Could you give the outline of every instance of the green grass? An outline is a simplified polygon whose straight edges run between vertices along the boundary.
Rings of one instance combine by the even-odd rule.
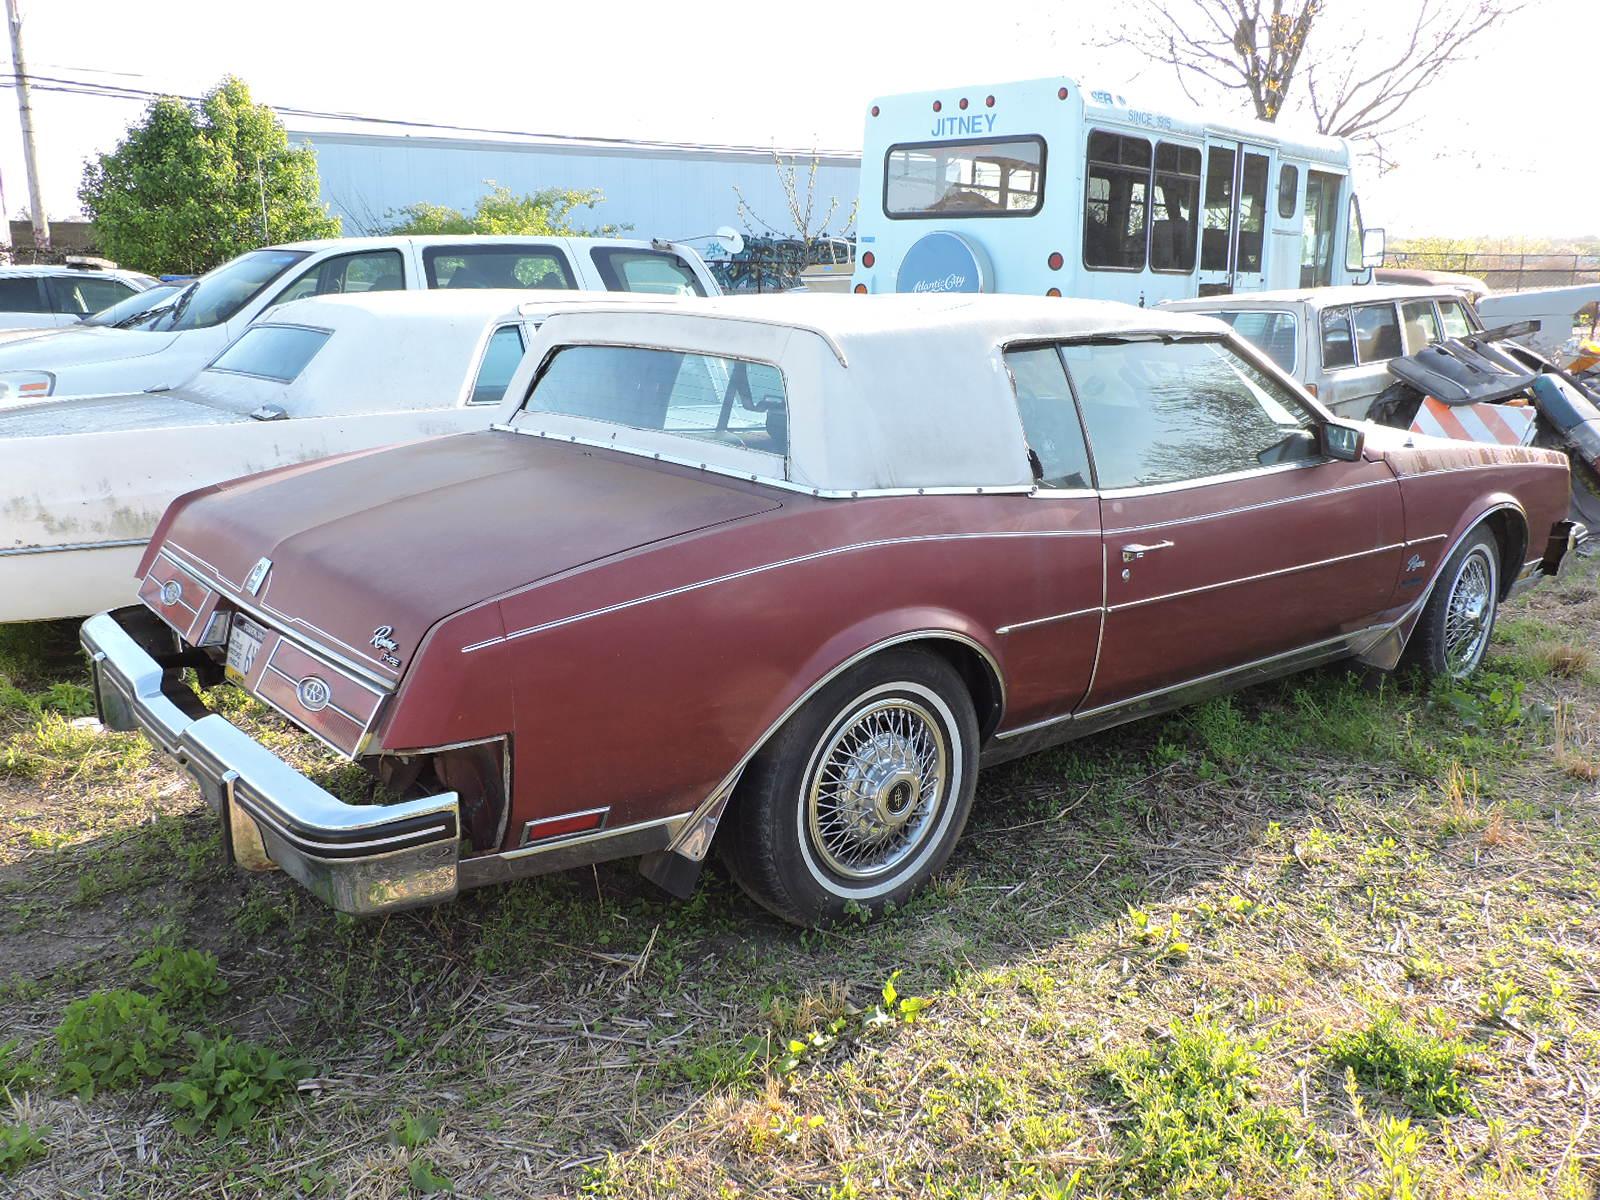
[[[1393,1096],[1419,1117],[1478,1113],[1471,1096],[1468,1063],[1475,1048],[1458,1040],[1439,1037],[1390,1011],[1382,1013],[1366,1027],[1339,1035],[1328,1047],[1328,1057],[1334,1064],[1352,1069],[1358,1081]]]
[[[888,920],[814,933],[771,921],[712,866],[689,903],[661,896],[623,862],[470,893],[449,905],[364,922],[336,916],[281,875],[247,876],[223,866],[215,820],[180,774],[158,760],[131,761],[122,738],[71,726],[83,679],[69,631],[0,632],[0,675],[28,701],[0,707],[0,750],[36,764],[0,775],[0,1044],[2,1119],[48,1133],[11,1176],[29,1195],[417,1195],[448,1180],[459,1195],[950,1197],[995,1200],[1129,1196],[1592,1198],[1581,1103],[1599,1072],[1600,815],[1591,802],[1600,761],[1600,689],[1581,652],[1600,643],[1593,580],[1539,591],[1506,613],[1487,672],[1464,687],[1329,668],[1103,734],[984,774],[967,835],[935,885]],[[80,1105],[58,1094],[68,1051],[50,1035],[74,1004],[120,988],[145,995],[180,1037],[159,1054],[162,1065]],[[301,766],[359,799],[364,783],[259,707],[223,690],[212,701]],[[298,1103],[265,1054],[304,1063],[316,1102]],[[137,1043],[141,1019],[97,1020],[96,1047]]]

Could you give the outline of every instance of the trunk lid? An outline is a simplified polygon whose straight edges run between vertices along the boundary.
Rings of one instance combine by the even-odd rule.
[[[399,673],[385,651],[405,664],[428,628],[445,616],[523,585],[656,541],[775,508],[778,501],[738,484],[635,457],[498,430],[425,441],[233,481],[178,512],[164,543],[202,566],[282,628],[322,641],[389,676]],[[263,556],[272,563],[256,594],[248,594],[243,583]],[[372,645],[391,640],[398,648]]]

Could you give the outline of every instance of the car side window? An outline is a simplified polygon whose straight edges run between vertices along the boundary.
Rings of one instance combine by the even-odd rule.
[[[397,249],[383,249],[332,257],[310,267],[286,287],[272,302],[273,306],[312,296],[374,291],[401,290],[405,287],[401,254]]]
[[[1087,451],[1081,424],[1060,356],[1055,347],[1035,347],[1006,351],[1004,358],[1013,380],[1018,408],[1039,487],[1049,489],[1085,489],[1092,486]]]
[[[498,404],[503,398],[507,387],[523,356],[525,345],[521,327],[514,324],[497,328],[490,338],[467,403],[474,404]]]
[[[1469,337],[1473,331],[1463,303],[1453,300],[1441,300],[1438,305],[1443,325],[1445,336],[1451,338]]]
[[[1358,361],[1364,365],[1399,357],[1402,353],[1401,336],[1394,305],[1390,303],[1360,305],[1354,309],[1354,322]]]
[[[1341,307],[1324,310],[1321,319],[1321,337],[1323,368],[1328,369],[1352,366],[1355,362],[1354,343],[1351,332],[1349,309]]]
[[[1441,339],[1440,325],[1431,300],[1404,302],[1401,306],[1401,316],[1404,329],[1405,354],[1414,354]]]
[[[1061,350],[1082,412],[1098,485],[1103,490],[1185,482],[1317,458],[1316,416],[1293,392],[1239,356],[1221,340],[1137,341],[1068,344]]]
[[[45,279],[46,290],[53,310],[58,313],[79,316],[91,315],[133,294],[133,288],[119,280],[108,278],[89,278],[66,276],[52,276]]]
[[[0,311],[11,312],[37,313],[47,311],[41,295],[37,278],[29,276],[0,278]]]

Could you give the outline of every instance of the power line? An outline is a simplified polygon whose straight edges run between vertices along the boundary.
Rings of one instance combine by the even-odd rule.
[[[857,157],[856,152],[845,150],[790,150],[746,145],[578,135],[398,119],[348,112],[311,109],[269,104],[268,108],[282,116],[374,125],[537,139],[580,145],[606,145],[689,151],[798,154],[825,156]],[[146,101],[162,98],[171,98],[193,103],[199,103],[203,97],[84,80],[28,73],[27,81],[31,90],[91,96],[124,101]],[[17,87],[17,76],[12,73],[0,73],[0,87]]]

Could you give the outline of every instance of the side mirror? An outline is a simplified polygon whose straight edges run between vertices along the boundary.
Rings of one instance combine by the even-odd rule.
[[[1358,426],[1330,420],[1321,426],[1321,450],[1327,457],[1340,461],[1355,462],[1361,459],[1364,446],[1365,432]]]
[[[1363,230],[1362,243],[1362,257],[1363,267],[1377,267],[1383,264],[1386,252],[1386,232],[1383,227]]]

